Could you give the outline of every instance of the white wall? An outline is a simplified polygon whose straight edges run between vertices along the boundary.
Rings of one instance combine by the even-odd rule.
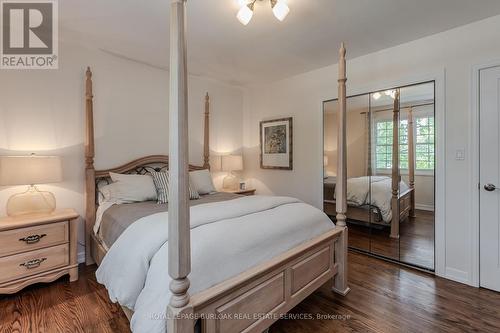
[[[492,18],[348,61],[348,94],[360,93],[369,88],[386,88],[387,83],[401,83],[431,74],[446,72],[444,98],[436,96],[445,106],[445,126],[443,136],[445,140],[443,155],[438,157],[438,164],[445,165],[443,206],[445,221],[438,221],[445,231],[443,244],[436,244],[443,250],[442,270],[438,273],[458,281],[474,284],[475,262],[471,231],[477,220],[470,218],[472,189],[472,161],[455,160],[455,150],[469,148],[472,130],[469,124],[472,66],[500,58],[500,15]],[[296,196],[318,207],[322,207],[322,130],[322,101],[337,97],[337,65],[327,67],[269,84],[252,87],[246,90],[244,101],[244,139],[246,176],[261,193],[271,193]],[[259,120],[286,116],[294,116],[294,171],[261,170],[258,163],[259,139],[258,134]]]
[[[74,207],[83,217],[84,213],[84,161],[83,157],[84,123],[84,71],[87,64],[93,68],[94,80],[96,153],[95,166],[100,169],[117,166],[138,157],[153,154],[168,154],[168,116],[169,72],[163,70],[115,57],[106,53],[77,45],[63,43],[60,47],[60,70],[19,71],[0,71],[0,155],[37,153],[63,156],[64,183],[40,187],[53,191],[56,195],[58,207]],[[207,78],[189,76],[190,144],[190,162],[202,165],[204,96],[207,91],[211,97],[211,152],[229,152],[241,150],[242,142],[242,113],[243,97],[241,89]],[[16,192],[23,191],[26,187],[0,187],[0,215],[5,215],[5,204],[9,196]],[[84,244],[83,222],[79,235],[80,243]],[[221,182],[221,176],[216,174],[216,184]],[[84,250],[80,245],[79,254]]]
[[[360,112],[366,112],[366,110],[357,109],[347,112],[346,125],[347,129],[347,148],[348,154],[347,158],[348,178],[365,176],[367,169],[367,125],[366,116]],[[336,111],[335,113],[325,113],[324,118],[324,136],[325,150],[324,154],[328,157],[328,164],[326,168],[327,174],[335,176],[337,172],[337,136],[338,130],[337,119],[338,115]]]

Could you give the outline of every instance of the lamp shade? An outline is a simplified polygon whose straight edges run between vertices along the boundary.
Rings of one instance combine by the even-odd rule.
[[[39,184],[54,183],[62,181],[62,170],[60,157],[54,156],[0,156],[0,185],[34,185]]]
[[[223,155],[221,159],[221,165],[222,171],[227,171],[229,172],[234,171],[238,171],[243,170],[243,160],[241,155]]]
[[[210,155],[210,171],[214,172],[218,172],[222,171],[221,160],[221,155]]]

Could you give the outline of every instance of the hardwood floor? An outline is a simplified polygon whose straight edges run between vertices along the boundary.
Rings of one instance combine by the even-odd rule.
[[[300,333],[364,332],[500,332],[500,293],[470,287],[360,254],[349,253],[349,278],[351,291],[345,298],[330,292],[330,283],[326,284],[294,309],[288,317],[301,316],[302,320],[292,319],[280,320],[271,327],[270,333]],[[81,266],[81,277],[76,283],[70,283],[64,278],[52,284],[32,286],[15,295],[9,296],[0,296],[0,332],[129,332],[127,320],[120,307],[111,303],[104,288],[96,282],[94,276],[95,266]]]
[[[394,239],[390,238],[390,228],[384,228],[382,229],[374,227],[372,228],[365,226],[353,224],[349,224],[349,246],[361,250],[385,257],[432,270],[434,269],[434,213],[428,211],[416,210],[416,218],[409,218],[409,220],[401,222],[400,227],[400,239]]]
[[[44,332],[48,333],[63,332],[129,332],[129,323],[119,306],[110,302],[106,290],[95,279],[95,266],[88,267],[80,265],[80,279],[73,283],[69,283],[68,278],[64,277],[53,283],[33,285],[14,295],[0,295],[0,333],[18,332],[27,333]]]

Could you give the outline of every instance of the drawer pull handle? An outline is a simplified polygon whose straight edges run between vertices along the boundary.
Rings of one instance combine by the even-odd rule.
[[[27,243],[25,244],[33,244],[39,242],[41,239],[42,238],[46,236],[46,234],[43,234],[39,235],[32,235],[22,238],[19,239],[19,241],[23,241]]]
[[[30,260],[26,262],[19,265],[19,266],[23,266],[27,268],[25,269],[30,269],[37,268],[40,266],[43,261],[47,260],[47,258],[42,258],[40,259],[36,259]]]

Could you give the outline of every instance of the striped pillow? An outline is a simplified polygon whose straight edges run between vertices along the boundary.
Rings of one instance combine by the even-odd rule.
[[[169,183],[170,181],[168,172],[155,172],[151,172],[151,173],[157,193],[157,199],[158,204],[163,204],[168,203],[169,189]],[[200,197],[197,191],[193,187],[189,182],[189,195],[191,200],[195,199],[199,199]]]

